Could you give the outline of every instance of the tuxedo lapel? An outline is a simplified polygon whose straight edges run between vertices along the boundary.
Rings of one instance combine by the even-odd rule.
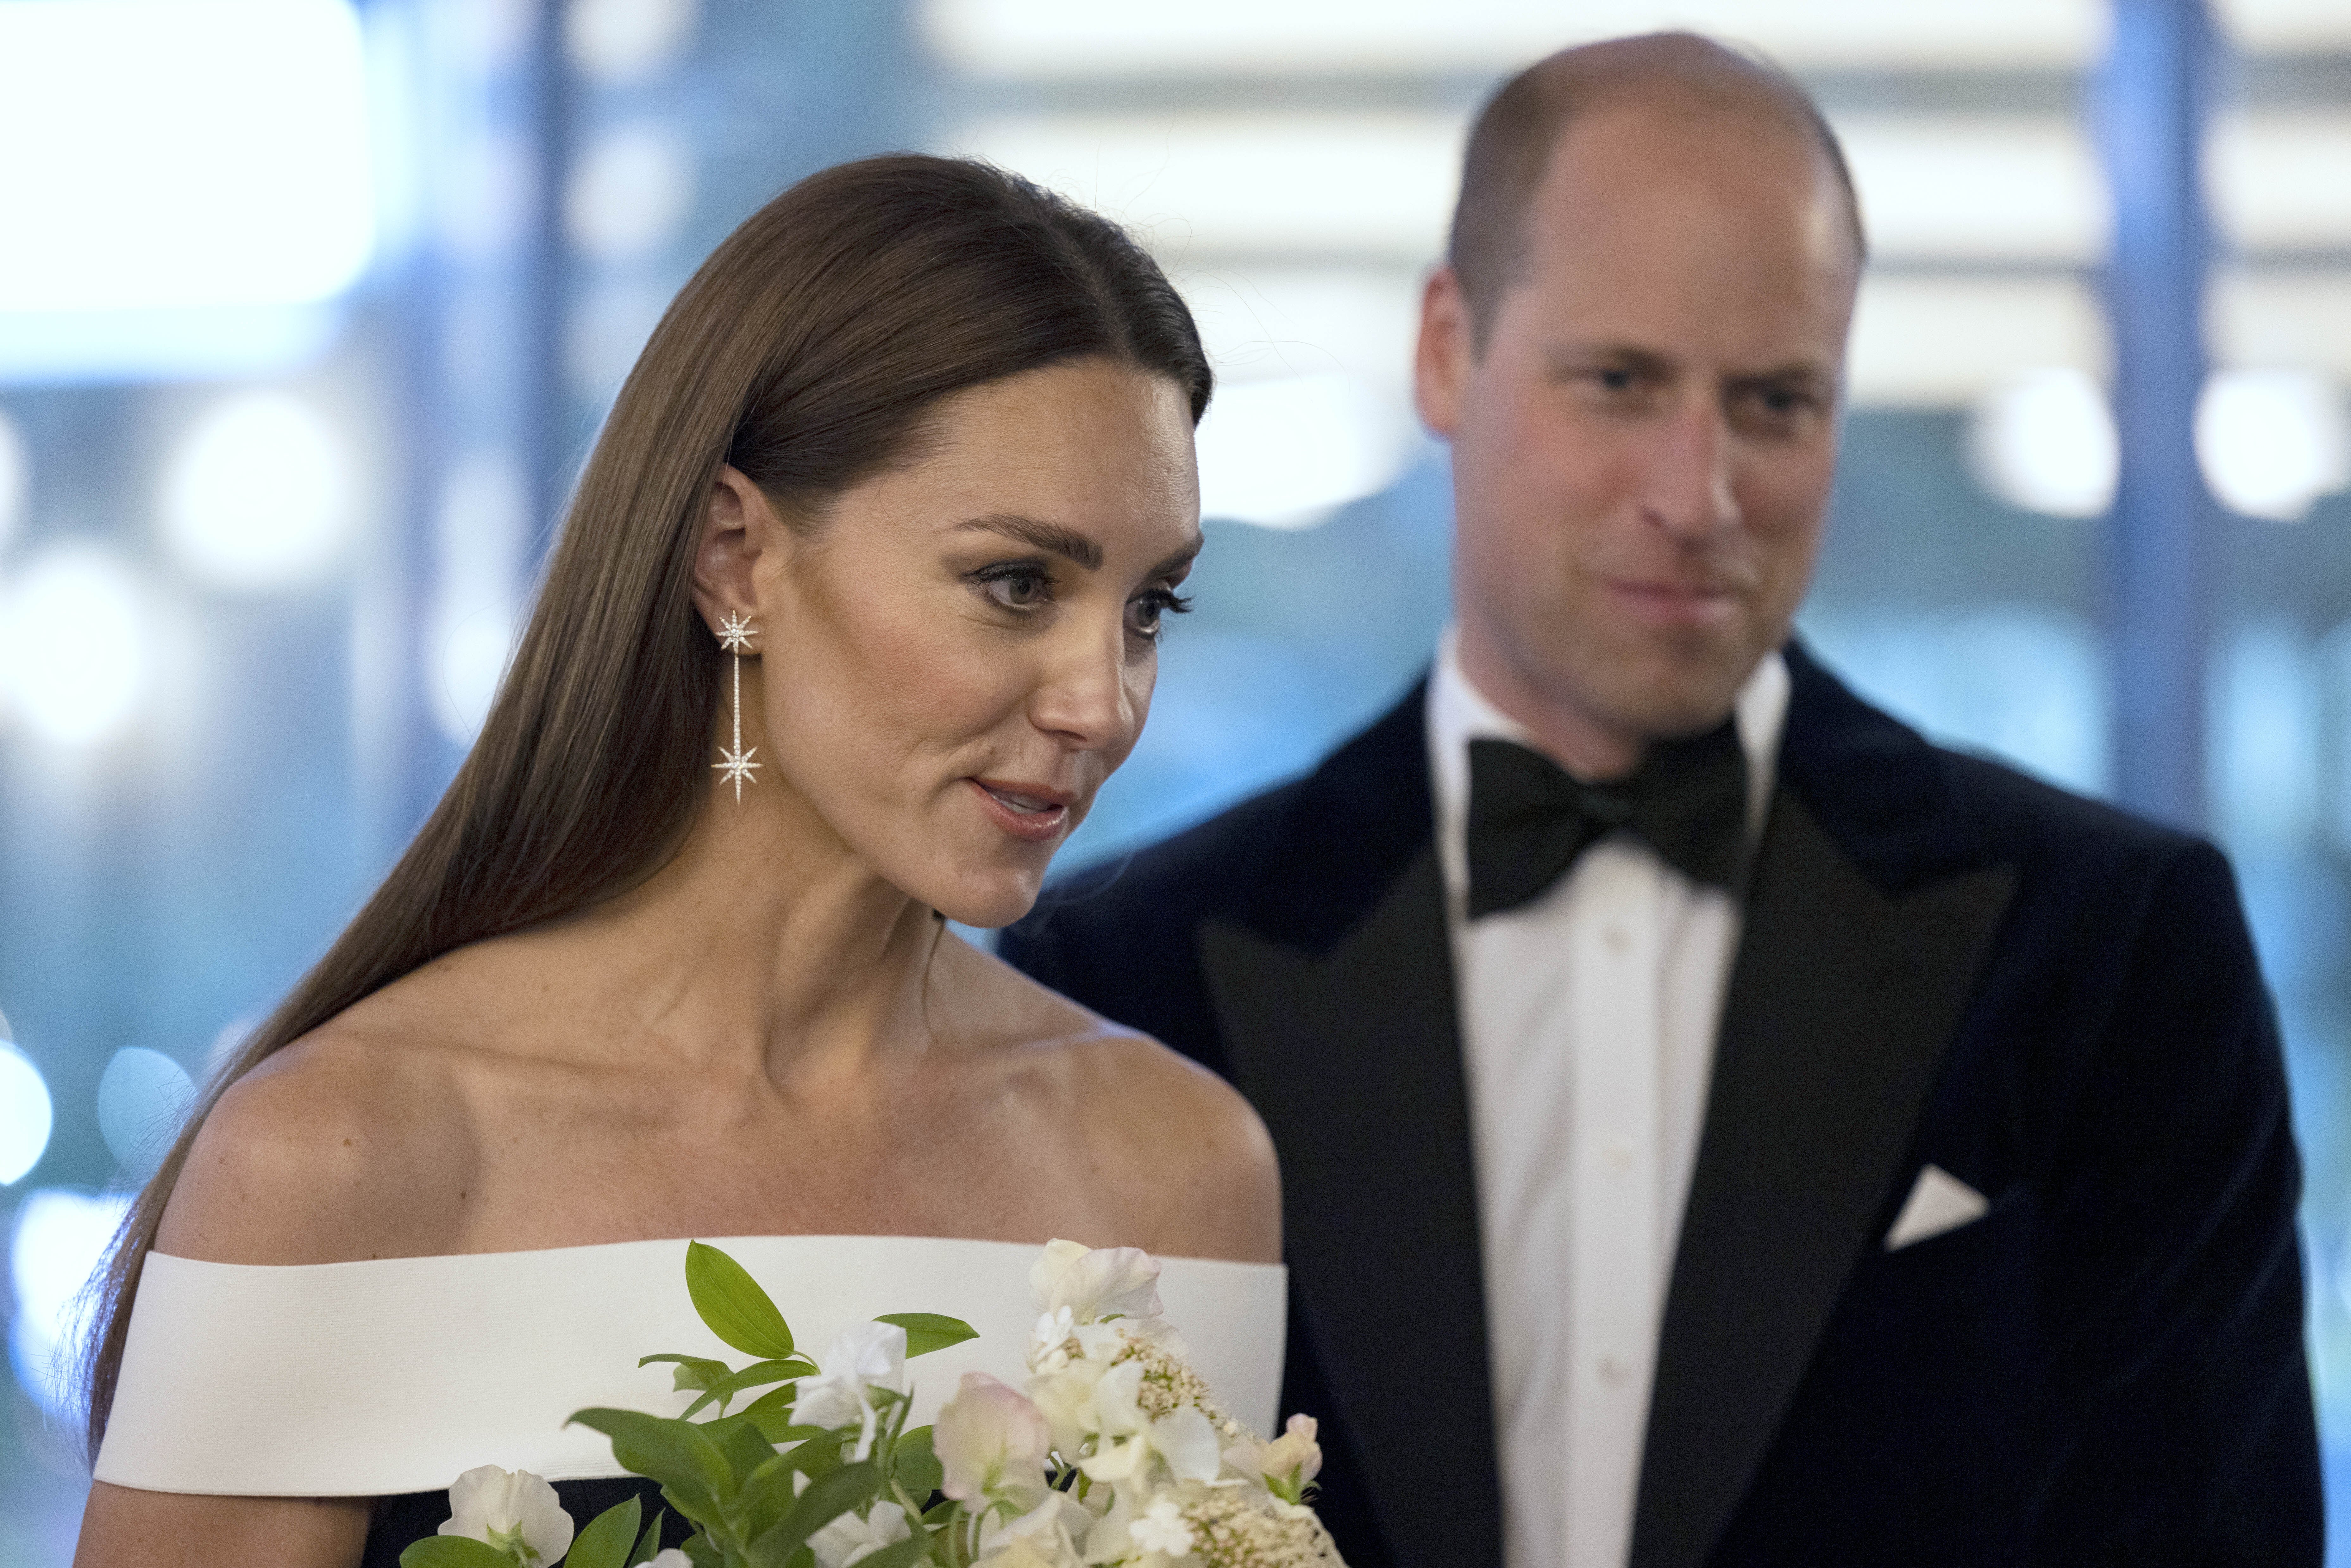
[[[1332,761],[1302,789],[1280,860],[1283,874],[1244,903],[1245,916],[1203,926],[1200,953],[1235,1077],[1264,1118],[1280,1156],[1290,1263],[1299,1302],[1397,1560],[1413,1563],[1499,1562],[1500,1532],[1474,1170],[1449,947],[1430,813],[1420,691]]]
[[[1887,1201],[1928,1092],[2016,882],[2013,865],[1974,866],[1888,892],[1839,842],[1785,781],[1775,794],[1747,904],[1743,937],[1730,979],[1698,1155],[1683,1221],[1662,1327],[1635,1523],[1632,1568],[1699,1568],[1730,1517],[1771,1439],[1846,1278],[1886,1226]]]

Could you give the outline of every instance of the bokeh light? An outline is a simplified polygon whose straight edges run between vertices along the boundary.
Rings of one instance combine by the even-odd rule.
[[[177,1135],[195,1096],[190,1074],[178,1061],[160,1051],[131,1046],[116,1052],[101,1076],[97,1094],[97,1113],[102,1138],[120,1165],[125,1179],[141,1186],[153,1174]]]
[[[46,1082],[36,1064],[8,1039],[5,1019],[0,1018],[0,1186],[12,1185],[25,1177],[37,1166],[47,1148],[54,1124],[53,1102]]]
[[[2103,515],[2113,503],[2120,455],[2112,412],[2104,391],[2093,378],[2079,370],[2053,368],[2020,375],[1980,399],[1970,416],[1968,439],[1969,465],[1979,482],[1996,498],[2022,509],[2062,517],[2088,517]]]
[[[674,238],[693,208],[695,171],[692,152],[674,129],[656,121],[640,120],[614,128],[591,142],[581,156],[566,193],[565,217],[569,237],[585,255],[601,261],[626,261],[655,251]]]
[[[22,528],[29,507],[32,476],[30,449],[18,423],[4,411],[0,410],[0,553],[4,553],[17,532]]]
[[[672,66],[692,39],[701,9],[695,0],[572,0],[565,14],[565,39],[569,58],[583,75],[605,86],[624,86],[644,81]]]
[[[2198,456],[2208,485],[2222,505],[2243,516],[2284,522],[2302,521],[2320,497],[2351,484],[2351,426],[2341,392],[2324,375],[2295,370],[2241,370],[2218,372],[2208,380],[2198,405],[2195,435]]]
[[[101,1194],[71,1187],[45,1187],[30,1191],[16,1209],[9,1241],[9,1271],[16,1309],[8,1325],[9,1357],[19,1385],[55,1416],[70,1407],[70,1377],[74,1337],[81,1322],[85,1289],[102,1262],[131,1204],[128,1194]]]
[[[329,0],[19,0],[0,6],[0,147],[40,150],[39,155],[0,158],[0,211],[8,214],[8,242],[0,247],[0,310],[33,312],[266,305],[323,299],[343,291],[362,271],[372,249],[374,215],[367,135],[367,87],[359,24],[350,5]]]
[[[256,593],[298,587],[316,580],[338,563],[351,528],[354,486],[345,445],[315,409],[288,394],[265,392],[237,394],[214,404],[185,434],[170,460],[161,500],[161,528],[166,547],[191,574],[212,587]]]
[[[119,734],[134,716],[150,675],[152,633],[139,579],[113,550],[83,541],[70,541],[49,547],[30,558],[0,591],[0,686],[14,715],[43,739],[64,746],[91,745]]]
[[[1356,379],[1336,371],[1237,382],[1219,387],[1196,433],[1203,516],[1278,527],[1306,527],[1322,521],[1339,507],[1383,489],[1395,479],[1423,445],[1402,410]]]

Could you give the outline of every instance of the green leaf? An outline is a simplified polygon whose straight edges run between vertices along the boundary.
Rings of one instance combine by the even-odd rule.
[[[632,1473],[658,1481],[683,1512],[698,1522],[707,1522],[734,1490],[733,1471],[716,1448],[695,1424],[606,1407],[575,1411],[569,1420],[604,1433],[612,1439],[615,1458]]]
[[[666,1510],[656,1513],[654,1520],[646,1526],[629,1556],[627,1568],[637,1568],[652,1561],[660,1552],[663,1529],[666,1519]]]
[[[713,1437],[714,1444],[730,1468],[736,1489],[753,1472],[778,1458],[774,1446],[764,1438],[750,1422],[731,1427],[723,1438]]]
[[[402,1568],[516,1568],[512,1558],[481,1542],[464,1536],[436,1535],[417,1541],[402,1550],[399,1561]]]
[[[778,1360],[773,1359],[756,1363],[708,1383],[699,1385],[705,1391],[683,1415],[689,1418],[713,1400],[720,1401],[723,1409],[725,1402],[745,1388],[774,1383],[789,1383],[815,1373],[817,1368],[803,1358],[794,1356]]]
[[[725,1556],[720,1548],[713,1542],[705,1532],[698,1531],[684,1543],[683,1550],[696,1568],[726,1568]]]
[[[933,1449],[934,1428],[927,1426],[907,1431],[898,1440],[892,1458],[894,1477],[909,1495],[918,1500],[926,1499],[943,1485],[943,1469]]]
[[[660,1363],[674,1363],[674,1388],[677,1390],[707,1388],[732,1376],[732,1369],[726,1363],[713,1359],[674,1354],[663,1354],[642,1357],[638,1364],[642,1366]]]
[[[978,1337],[977,1332],[961,1320],[939,1314],[926,1313],[898,1313],[883,1315],[873,1321],[903,1327],[907,1334],[909,1358],[920,1356]]]
[[[932,1543],[929,1532],[917,1527],[907,1539],[858,1559],[859,1568],[911,1568],[927,1558]]]
[[[632,1496],[600,1514],[576,1536],[566,1559],[570,1568],[630,1568],[631,1550],[637,1537],[642,1511],[640,1500]]]
[[[823,1430],[814,1437],[801,1442],[785,1456],[789,1466],[813,1478],[824,1475],[841,1467],[842,1463],[843,1438],[840,1433]]]
[[[788,1514],[796,1500],[795,1478],[800,1472],[785,1458],[778,1456],[747,1478],[737,1498],[734,1517],[739,1540],[755,1541],[778,1524]]]
[[[842,1466],[812,1480],[795,1506],[774,1527],[749,1543],[754,1568],[782,1564],[812,1533],[835,1519],[872,1500],[883,1484],[880,1469],[870,1460]]]
[[[781,1359],[793,1355],[794,1341],[785,1320],[768,1294],[736,1260],[720,1249],[695,1241],[689,1243],[685,1271],[689,1293],[698,1314],[720,1339],[735,1348],[765,1359]]]
[[[752,1422],[770,1442],[779,1447],[804,1440],[823,1433],[826,1429],[793,1424],[788,1409],[760,1409],[755,1406],[737,1414]]]

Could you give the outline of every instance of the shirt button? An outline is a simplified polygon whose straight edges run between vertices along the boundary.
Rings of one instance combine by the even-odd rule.
[[[1623,955],[1627,949],[1631,941],[1627,933],[1621,925],[1610,925],[1604,927],[1602,935],[1604,945],[1613,952]]]
[[[1598,1364],[1600,1375],[1604,1382],[1613,1385],[1622,1385],[1628,1377],[1631,1370],[1629,1363],[1623,1355],[1611,1351],[1602,1355]]]
[[[1623,1172],[1631,1168],[1635,1152],[1633,1143],[1629,1139],[1619,1137],[1608,1140],[1603,1150],[1604,1163],[1610,1171]]]

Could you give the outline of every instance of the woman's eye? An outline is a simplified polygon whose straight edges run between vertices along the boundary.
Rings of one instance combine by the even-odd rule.
[[[982,577],[981,587],[987,597],[1004,608],[1019,611],[1035,609],[1050,600],[1050,582],[1048,574],[1040,569],[1024,566],[1008,566],[991,570]]]
[[[1165,615],[1186,613],[1192,607],[1192,599],[1165,588],[1148,591],[1131,602],[1130,611],[1134,631],[1140,636],[1155,639],[1163,632]]]

